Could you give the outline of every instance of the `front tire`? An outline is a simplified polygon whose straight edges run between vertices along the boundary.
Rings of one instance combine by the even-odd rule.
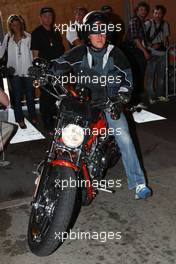
[[[32,207],[29,221],[28,230],[28,244],[30,249],[35,255],[40,256],[47,256],[53,253],[63,243],[65,238],[64,233],[68,238],[68,233],[72,218],[73,211],[74,211],[77,194],[77,187],[71,187],[69,183],[72,181],[76,181],[76,177],[75,173],[71,168],[65,167],[60,167],[56,166],[54,167],[50,165],[50,168],[47,170],[46,181],[42,181],[42,186],[39,185],[37,196]],[[61,188],[58,183],[58,179],[62,184],[62,181],[67,182],[68,186],[64,188]]]

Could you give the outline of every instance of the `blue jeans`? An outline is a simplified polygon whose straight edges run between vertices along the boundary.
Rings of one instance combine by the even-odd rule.
[[[32,84],[32,80],[30,78],[26,77],[13,76],[13,78],[11,78],[12,91],[14,99],[14,109],[15,119],[17,123],[24,121],[24,116],[23,114],[21,100],[22,100],[24,95],[26,96],[27,108],[28,108],[29,118],[31,120],[36,118],[35,106],[34,97],[34,92]]]
[[[146,75],[147,73],[147,90],[148,96],[151,100],[152,99],[156,97],[165,96],[164,84],[165,78],[165,70],[166,60],[165,56],[159,56],[153,55],[149,60],[147,64]]]
[[[136,151],[130,134],[129,131],[128,124],[126,120],[125,116],[122,112],[120,118],[121,119],[115,120],[112,119],[110,114],[106,112],[106,116],[109,127],[109,128],[113,128],[115,132],[117,130],[115,129],[120,129],[121,133],[115,133],[115,139],[121,152],[123,164],[126,172],[129,190],[134,188],[139,184],[146,184],[144,173],[140,165]]]

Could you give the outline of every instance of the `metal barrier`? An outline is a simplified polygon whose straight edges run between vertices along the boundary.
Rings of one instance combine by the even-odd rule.
[[[166,79],[165,77],[166,83],[166,96],[167,98],[171,96],[176,96],[176,44],[168,47],[166,54]]]

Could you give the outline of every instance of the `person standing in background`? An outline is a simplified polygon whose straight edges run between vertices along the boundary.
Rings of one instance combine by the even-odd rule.
[[[145,74],[147,62],[148,61],[150,57],[150,53],[146,47],[147,40],[144,23],[149,13],[150,8],[148,4],[144,1],[140,1],[135,9],[134,15],[131,19],[129,23],[127,31],[126,38],[123,44],[123,50],[128,59],[130,63],[132,68],[133,78],[133,82],[134,88],[131,102],[132,104],[136,104],[140,102],[143,98],[144,94],[144,84]]]
[[[12,88],[12,92],[14,101],[14,107],[15,121],[19,124],[20,128],[25,129],[26,125],[24,122],[24,118],[21,101],[24,95],[26,96],[29,118],[33,125],[37,124],[36,117],[34,98],[34,92],[32,84],[32,79],[28,75],[28,69],[32,64],[32,54],[30,50],[31,36],[28,32],[24,31],[24,20],[22,20],[20,16],[16,15],[12,15],[8,17],[7,23],[9,32],[5,36],[2,44],[0,47],[0,58],[4,57],[3,56],[7,48],[8,59],[7,60],[7,67],[10,67],[14,69],[14,73],[10,80]]]
[[[83,7],[77,7],[74,12],[75,18],[75,20],[73,24],[71,24],[66,33],[66,38],[68,42],[69,46],[69,48],[72,48],[78,45],[82,44],[82,32],[81,27],[80,25],[82,24],[84,16],[88,13],[87,9]]]
[[[166,51],[169,45],[169,41],[170,31],[169,24],[163,19],[167,11],[163,5],[155,5],[153,12],[153,18],[145,22],[147,38],[148,43],[147,44],[148,48],[151,52],[151,56],[147,64],[146,74],[147,86],[147,90],[149,102],[151,104],[155,103],[155,97],[160,101],[169,101],[164,95],[165,68],[166,66]]]
[[[65,50],[63,45],[61,36],[59,32],[55,30],[54,26],[55,18],[55,13],[52,7],[43,7],[40,11],[40,15],[41,25],[34,29],[32,33],[31,45],[31,49],[33,54],[34,59],[38,58],[43,58],[49,61],[59,57],[63,54]],[[48,93],[41,89],[40,102],[40,111],[42,119],[45,129],[52,130],[54,125],[54,120],[53,116],[56,115],[56,111],[55,98]],[[45,87],[46,89],[51,90],[52,86],[48,84]]]
[[[125,27],[124,22],[122,20],[119,15],[115,13],[112,7],[108,5],[103,5],[100,10],[102,12],[107,16],[110,21],[111,27],[114,26],[114,30],[111,30],[111,32],[109,32],[110,36],[109,43],[113,45],[118,46],[120,48],[121,48],[123,37],[124,39]]]

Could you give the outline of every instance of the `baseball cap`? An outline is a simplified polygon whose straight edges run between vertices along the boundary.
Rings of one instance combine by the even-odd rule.
[[[54,14],[54,12],[53,8],[49,7],[43,7],[42,9],[41,7],[40,14],[41,15],[45,13],[49,12],[53,14]]]
[[[107,12],[112,12],[113,10],[111,6],[105,5],[101,7],[101,11],[107,13],[105,12],[109,13]]]

